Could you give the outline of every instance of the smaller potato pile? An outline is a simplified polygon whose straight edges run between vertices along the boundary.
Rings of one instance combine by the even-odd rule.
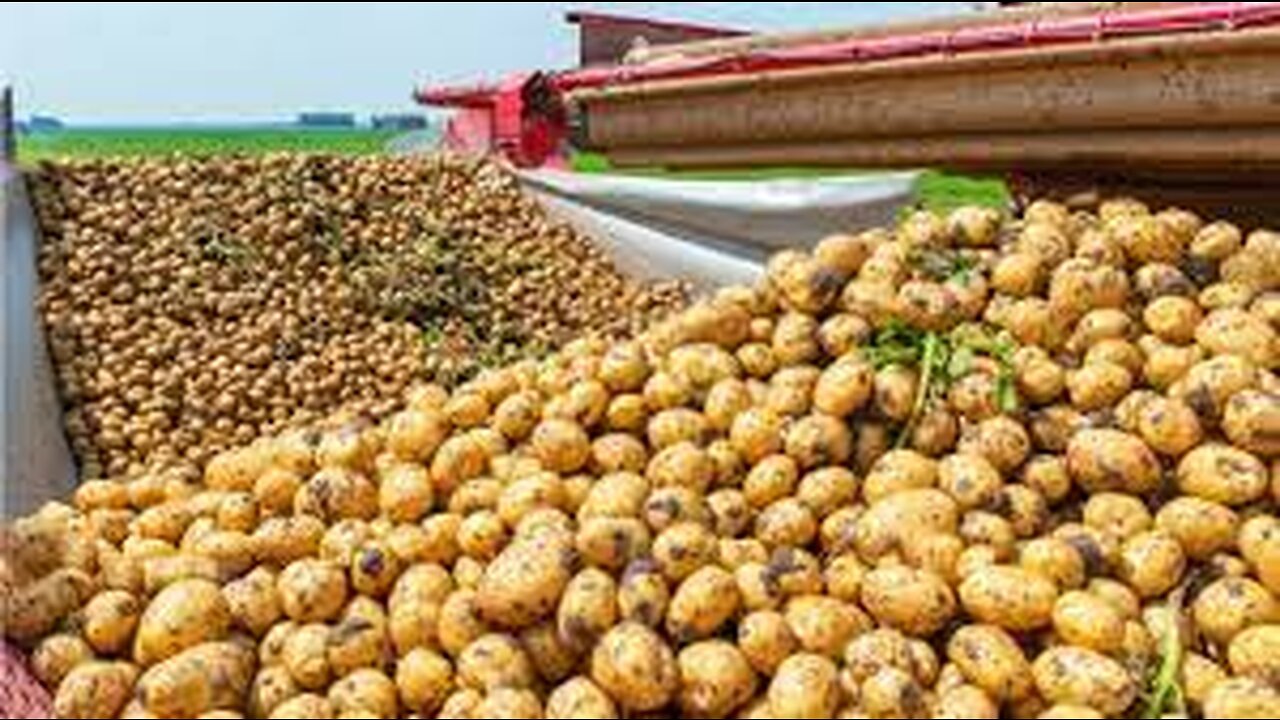
[[[579,340],[543,362],[524,361],[484,372],[452,391],[423,386],[384,423],[262,439],[211,460],[199,485],[151,474],[127,483],[94,482],[13,527],[6,562],[6,635],[25,645],[62,718],[1046,718],[1280,718],[1280,237],[1115,200],[1088,214],[1041,202],[1013,221],[981,208],[911,216],[899,228],[825,239],[812,254],[780,254],[758,288],[729,288],[630,341]]]
[[[67,410],[66,426],[86,478],[133,476],[149,468],[197,468],[222,450],[315,421],[339,410],[381,418],[397,407],[410,383],[432,378],[451,384],[479,368],[548,350],[587,332],[611,337],[635,331],[683,301],[679,286],[646,287],[622,277],[595,246],[566,226],[549,220],[508,174],[491,164],[454,158],[359,158],[278,155],[269,157],[90,162],[47,165],[37,177],[34,193],[44,236],[40,259],[41,307]]]

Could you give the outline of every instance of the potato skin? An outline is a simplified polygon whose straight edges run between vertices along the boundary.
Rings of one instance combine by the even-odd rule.
[[[132,665],[120,662],[103,662],[95,661],[82,664],[74,668],[58,686],[53,702],[53,708],[57,718],[84,719],[115,718],[128,701],[138,676],[138,669]]]
[[[706,641],[685,647],[677,657],[681,687],[678,699],[684,717],[725,717],[754,697],[757,686],[756,675],[740,650],[732,644],[724,641]]]
[[[535,537],[518,539],[510,544],[486,568],[477,591],[476,601],[480,614],[488,621],[504,627],[517,628],[527,627],[554,612],[558,600],[571,578],[570,572],[577,557],[571,539],[558,533],[544,533]]]
[[[768,688],[767,695],[771,712],[774,716],[799,720],[831,718],[837,710],[839,703],[838,669],[835,663],[825,657],[801,653],[787,658],[779,667]]]
[[[668,704],[676,694],[679,683],[679,671],[674,653],[661,637],[648,627],[634,622],[625,622],[612,629],[601,640],[592,654],[590,663],[591,679],[603,689],[622,707],[632,711],[644,712],[658,709]]]
[[[146,708],[160,717],[196,717],[209,711],[238,709],[248,692],[256,670],[256,659],[251,649],[233,642],[203,644],[184,651],[150,668],[138,682],[138,696]]]
[[[1275,686],[1280,679],[1280,625],[1272,624],[1254,626],[1242,631],[1232,640],[1228,652],[1228,657],[1231,669],[1238,676],[1250,677]]]
[[[1210,641],[1225,647],[1240,632],[1251,626],[1276,622],[1280,615],[1280,602],[1264,587],[1255,581],[1245,578],[1223,578],[1206,587],[1196,598],[1192,606],[1192,614],[1198,629]]]
[[[206,580],[184,580],[169,586],[155,597],[141,616],[135,638],[134,656],[139,665],[150,666],[197,645],[222,639],[227,636],[232,622],[231,610],[218,585]]]
[[[578,676],[558,686],[549,693],[546,704],[545,715],[548,720],[614,720],[619,717],[619,712],[613,700],[590,679]]]
[[[1096,430],[1090,429],[1077,433],[1070,441],[1066,450],[1067,468],[1074,481],[1089,492],[1122,492],[1139,495],[1153,491],[1160,479],[1160,464],[1148,446],[1138,437],[1116,430]]]
[[[681,583],[672,597],[667,612],[666,628],[672,637],[682,642],[708,638],[716,633],[737,611],[742,600],[733,575],[720,567],[709,566],[696,571]]]
[[[1178,485],[1184,494],[1232,507],[1238,507],[1259,500],[1268,490],[1270,479],[1267,469],[1257,457],[1235,447],[1218,444],[1205,444],[1187,454],[1178,465],[1177,472]]]
[[[960,601],[968,613],[982,622],[1016,632],[1031,631],[1051,625],[1053,608],[1058,594],[1056,586],[1047,578],[1020,568],[1007,566],[993,566],[978,570],[965,578],[959,588]]]
[[[1204,717],[1217,718],[1238,718],[1244,720],[1269,720],[1280,715],[1280,694],[1274,687],[1250,678],[1232,678],[1219,683],[1210,690],[1204,702]]]
[[[82,611],[83,635],[97,653],[106,656],[115,656],[130,646],[142,612],[141,603],[133,594],[120,591],[106,591],[92,598]]]
[[[864,579],[861,595],[863,606],[881,623],[915,636],[926,637],[941,629],[955,614],[957,607],[955,595],[943,579],[932,573],[904,568],[886,568],[870,572]]]
[[[1025,699],[1033,690],[1031,665],[1015,640],[1003,629],[990,625],[967,625],[954,632],[947,644],[947,656],[959,669],[968,681],[999,703],[1005,703]]]
[[[1042,653],[1033,663],[1032,670],[1037,688],[1044,699],[1052,703],[1077,705],[1095,708],[1107,716],[1115,716],[1125,711],[1137,697],[1137,685],[1120,664],[1104,655],[1082,648],[1061,645]]]

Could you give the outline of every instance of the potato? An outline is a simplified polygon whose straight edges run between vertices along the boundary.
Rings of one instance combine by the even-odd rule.
[[[280,667],[267,667],[259,670],[252,683],[248,694],[247,709],[249,717],[263,718],[271,716],[276,709],[299,695],[300,691],[287,669]]]
[[[739,623],[737,633],[737,645],[753,668],[762,675],[772,676],[783,661],[797,651],[799,643],[783,614],[772,611],[757,611],[749,614]]]
[[[947,643],[947,658],[952,661],[968,681],[999,703],[1006,703],[1024,699],[1032,693],[1031,665],[1016,642],[1002,629],[989,625],[966,625],[955,632]]]
[[[1151,492],[1160,480],[1160,464],[1156,457],[1142,440],[1132,435],[1114,430],[1083,430],[1071,439],[1067,449],[1067,468],[1074,481],[1090,493],[1103,492],[1122,492],[1138,495]]]
[[[142,612],[142,606],[138,599],[130,593],[118,591],[106,591],[93,597],[81,612],[82,630],[84,637],[99,655],[108,656],[118,655],[130,646]]]
[[[1131,538],[1150,529],[1152,524],[1151,513],[1138,497],[1111,492],[1103,492],[1090,498],[1084,505],[1084,524],[1091,528],[1107,533],[1117,538]]]
[[[1242,555],[1248,560],[1262,584],[1274,593],[1280,594],[1280,525],[1273,516],[1261,516],[1243,524],[1239,537],[1239,543]]]
[[[1170,501],[1161,508],[1155,519],[1156,527],[1176,539],[1190,559],[1203,561],[1218,553],[1232,549],[1235,545],[1239,524],[1238,516],[1226,506],[1193,497],[1180,497]]]
[[[981,569],[967,576],[961,584],[958,591],[961,604],[970,615],[982,622],[1016,632],[1030,631],[1048,626],[1052,621],[1053,608],[1057,598],[1057,587],[1047,578],[1020,568],[1007,566],[995,566]]]
[[[117,716],[128,701],[138,677],[138,668],[126,663],[93,661],[81,664],[71,670],[57,688],[53,701],[53,710],[58,718],[81,719],[113,718]]]
[[[29,643],[52,632],[56,626],[75,611],[92,593],[93,583],[90,577],[81,571],[62,569],[52,573],[6,597],[3,619],[4,635],[23,643]]]
[[[978,688],[970,685],[964,685],[941,693],[932,716],[935,720],[959,719],[993,719],[999,717],[999,708],[985,692]]]
[[[532,662],[519,642],[509,635],[488,634],[474,640],[457,657],[457,669],[458,683],[462,686],[484,691],[490,691],[502,687],[529,688],[536,682],[536,674]]]
[[[134,658],[141,666],[150,666],[197,645],[220,640],[227,636],[232,620],[230,607],[216,584],[206,580],[183,580],[166,587],[153,599],[140,618],[134,644]]]
[[[335,716],[335,710],[328,700],[317,695],[309,694],[304,694],[293,698],[278,706],[270,716],[270,720],[302,719],[307,718],[315,720],[332,720]]]
[[[1022,546],[1019,556],[1019,567],[1054,581],[1061,590],[1075,589],[1083,586],[1087,578],[1087,570],[1085,561],[1077,550],[1065,541],[1053,538],[1036,538]]]
[[[664,530],[654,541],[652,551],[653,558],[662,574],[674,584],[682,581],[704,566],[711,563],[717,551],[715,538],[703,524],[695,522],[680,522]]]
[[[732,574],[718,567],[708,566],[694,572],[680,584],[673,596],[667,611],[666,626],[671,636],[682,642],[706,638],[715,634],[737,611],[741,602],[737,585]]]
[[[976,455],[955,454],[947,457],[938,463],[938,487],[955,499],[962,511],[990,507],[997,501],[1004,487],[999,471],[984,457]]]
[[[950,496],[937,489],[903,491],[876,503],[856,522],[854,542],[860,556],[868,560],[878,558],[899,546],[903,538],[928,532],[954,534],[959,528],[959,508]]]
[[[1133,384],[1133,378],[1129,370],[1122,366],[1108,361],[1101,361],[1088,364],[1078,370],[1067,373],[1066,381],[1068,393],[1072,403],[1077,408],[1086,412],[1095,411],[1115,405],[1129,392]]]
[[[538,696],[533,691],[507,688],[500,688],[485,696],[472,712],[474,717],[540,720],[543,716],[543,709]]]
[[[618,606],[620,617],[628,621],[635,622],[651,627],[657,627],[665,617],[670,600],[670,590],[665,579],[652,559],[638,559],[629,564],[623,574],[618,593]]]
[[[237,626],[256,637],[261,637],[284,616],[281,601],[277,588],[278,576],[267,567],[258,567],[246,576],[223,587],[222,592]]]
[[[325,523],[318,518],[309,516],[299,516],[284,518],[268,518],[256,529],[253,535],[257,549],[256,555],[259,561],[279,565],[284,565],[316,554],[325,532]]]
[[[1232,507],[1238,507],[1256,501],[1267,493],[1270,479],[1266,466],[1253,455],[1232,446],[1210,443],[1198,447],[1187,454],[1178,465],[1177,476],[1179,489],[1185,494]]]
[[[645,712],[662,708],[675,697],[679,684],[679,669],[673,652],[660,636],[646,626],[633,622],[625,622],[611,629],[599,643],[591,656],[590,665],[591,678],[622,707],[632,711]]]
[[[70,633],[52,635],[41,641],[30,656],[31,671],[38,681],[47,688],[57,688],[69,673],[77,667],[95,659],[93,648],[79,636]]]
[[[830,660],[821,656],[800,653],[789,657],[781,664],[768,687],[767,694],[770,710],[774,716],[799,719],[814,718],[830,718],[836,713],[840,700],[837,666]]]
[[[256,661],[251,649],[236,643],[207,643],[190,648],[151,667],[138,681],[137,695],[146,708],[160,717],[195,717],[213,710],[235,710],[241,706],[254,678]]]
[[[336,618],[346,603],[348,592],[347,575],[341,567],[332,562],[317,560],[301,560],[287,566],[278,578],[278,589],[282,609],[289,618],[300,623],[326,622]]]
[[[1264,458],[1274,458],[1280,455],[1280,397],[1274,393],[1255,390],[1247,390],[1236,394],[1227,402],[1223,420],[1223,429],[1233,445]]]
[[[526,627],[551,614],[561,594],[571,578],[570,572],[576,557],[570,539],[559,533],[545,533],[512,542],[486,569],[477,591],[476,602],[481,616],[490,622],[512,628]]]
[[[723,641],[707,641],[691,645],[682,650],[677,659],[680,675],[679,706],[686,717],[726,717],[753,697],[756,691],[757,681],[755,673],[740,650],[733,644]]]
[[[1157,398],[1144,405],[1138,414],[1137,431],[1153,450],[1167,457],[1178,458],[1195,448],[1202,440],[1203,432],[1200,422],[1195,412],[1185,403],[1179,400],[1167,400],[1163,398]]]
[[[1031,666],[1037,688],[1044,699],[1052,703],[1076,705],[1095,708],[1109,716],[1119,715],[1132,704],[1137,694],[1137,685],[1120,664],[1105,656],[1084,648],[1061,646],[1042,653]]]
[[[1244,358],[1262,368],[1273,369],[1280,363],[1280,353],[1277,349],[1278,338],[1275,330],[1263,320],[1243,310],[1235,308],[1225,308],[1212,311],[1197,328],[1196,341],[1214,355],[1232,355]]]
[[[610,575],[600,570],[586,569],[574,577],[566,587],[559,603],[556,616],[556,624],[559,636],[569,647],[581,650],[589,647],[617,622],[617,584]]]
[[[814,390],[813,402],[815,409],[830,416],[843,418],[855,413],[870,402],[874,390],[875,374],[874,368],[856,355],[850,355],[842,358],[831,365],[822,373]]]
[[[1123,647],[1125,636],[1125,618],[1112,604],[1095,594],[1081,591],[1074,591],[1062,595],[1055,605],[1053,613],[1053,629],[1060,639],[1066,643],[1106,654],[1114,654]]]
[[[864,577],[861,595],[862,604],[878,622],[914,636],[927,637],[938,631],[952,619],[957,609],[955,596],[944,580],[932,573],[904,568],[888,568],[873,570]]]
[[[369,520],[376,516],[379,507],[378,490],[374,483],[365,475],[344,467],[326,467],[314,475],[299,489],[294,501],[294,512],[298,515],[309,515],[319,518],[327,523],[333,523],[345,519]]]
[[[399,704],[396,687],[393,681],[380,671],[366,669],[357,671],[337,681],[328,691],[328,699],[339,716],[347,717],[352,714],[369,715],[378,718],[389,719],[397,717]]]
[[[1218,684],[1211,689],[1204,702],[1204,712],[1206,717],[1219,718],[1240,718],[1246,720],[1269,718],[1275,717],[1280,711],[1280,694],[1274,687],[1250,678],[1232,678]]]
[[[612,720],[618,717],[618,709],[611,698],[587,677],[576,677],[553,689],[547,696],[546,717],[550,720]]]
[[[857,635],[871,629],[871,620],[856,606],[826,596],[802,596],[791,599],[786,605],[784,616],[788,626],[804,652],[828,656],[836,659],[840,657],[848,641]]]
[[[383,515],[397,522],[409,523],[421,520],[431,509],[434,503],[434,490],[428,471],[420,465],[404,463],[396,463],[381,476],[379,487],[379,504]]]
[[[1267,589],[1251,579],[1243,578],[1223,578],[1210,585],[1200,592],[1191,607],[1197,628],[1210,641],[1225,646],[1242,631],[1252,626],[1273,623],[1280,617],[1280,603]]]

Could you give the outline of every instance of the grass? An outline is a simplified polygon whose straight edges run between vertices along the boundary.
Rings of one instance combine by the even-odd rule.
[[[263,127],[259,128],[138,128],[105,129],[73,128],[40,132],[18,136],[18,159],[20,163],[33,163],[48,159],[157,156],[179,153],[195,156],[230,154],[261,154],[280,151],[349,154],[370,154],[383,151],[387,142],[400,131],[371,129]]]
[[[916,188],[916,202],[923,207],[940,211],[947,211],[963,205],[979,205],[1003,208],[1009,207],[1010,195],[1003,181],[996,178],[976,177],[931,170],[923,172]],[[625,174],[699,180],[744,181],[775,179],[829,177],[862,174],[867,170],[821,167],[771,167],[767,168],[723,170],[670,171],[660,168],[647,168],[619,171]],[[575,171],[588,174],[615,172],[605,157],[591,153],[579,153],[572,158],[571,165]]]

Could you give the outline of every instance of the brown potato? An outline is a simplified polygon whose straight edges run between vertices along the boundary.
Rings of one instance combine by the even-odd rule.
[[[1033,572],[1011,566],[994,566],[981,569],[965,577],[957,592],[963,607],[970,615],[983,622],[1016,632],[1026,632],[1051,625],[1053,609],[1058,593],[1053,582]]]
[[[957,609],[955,596],[944,580],[932,573],[904,568],[884,568],[869,572],[863,580],[861,595],[862,604],[878,622],[914,636],[927,637],[938,631],[950,621]]]
[[[830,718],[836,713],[840,700],[837,665],[823,656],[804,654],[795,654],[788,658],[780,665],[767,690],[767,695],[771,713],[778,717],[805,719]]]
[[[558,686],[549,693],[546,704],[545,713],[548,720],[613,720],[619,716],[618,710],[613,700],[590,679],[580,676]]]
[[[1177,470],[1178,484],[1183,493],[1232,507],[1238,507],[1258,500],[1268,492],[1270,479],[1267,468],[1255,456],[1232,446],[1211,443],[1200,446],[1186,455],[1179,464]]]
[[[1252,626],[1273,623],[1280,615],[1280,602],[1264,587],[1252,580],[1245,578],[1223,578],[1206,587],[1197,597],[1192,606],[1193,616],[1198,629],[1207,639],[1225,647],[1242,631]]]
[[[149,669],[138,681],[137,694],[145,707],[159,717],[197,717],[204,713],[217,710],[234,710],[239,708],[254,678],[255,659],[251,650],[237,643],[209,643],[193,647],[169,658]]]
[[[217,585],[206,580],[184,580],[168,586],[153,599],[140,618],[134,644],[134,658],[143,666],[153,665],[199,644],[221,640],[227,636],[232,620],[231,610]]]
[[[59,685],[53,699],[53,710],[57,717],[83,720],[116,717],[128,701],[139,673],[137,667],[121,662],[103,662],[93,661],[76,666]]]
[[[1011,636],[999,627],[987,625],[966,625],[955,632],[947,642],[947,657],[960,671],[969,682],[986,693],[990,698],[1001,704],[1024,699],[1033,692],[1033,681],[1031,675],[1031,666],[1022,650]]]
[[[623,708],[641,712],[656,710],[665,706],[675,697],[679,686],[679,670],[674,653],[661,637],[648,627],[632,622],[626,622],[615,627],[604,637],[593,652],[590,663],[591,678]]]
[[[1031,666],[1037,688],[1044,699],[1051,703],[1074,705],[1095,708],[1108,716],[1115,716],[1125,711],[1136,698],[1138,687],[1122,666],[1108,657],[1083,648],[1064,646],[1050,649],[1039,656]]]
[[[681,651],[677,659],[680,675],[679,705],[685,717],[726,717],[753,697],[757,687],[757,679],[754,671],[741,651],[733,643],[712,640],[690,645]]]
[[[130,593],[119,591],[107,591],[97,595],[91,599],[81,612],[82,633],[84,637],[98,654],[104,656],[115,656],[120,654],[130,646],[143,609],[139,600]]]

